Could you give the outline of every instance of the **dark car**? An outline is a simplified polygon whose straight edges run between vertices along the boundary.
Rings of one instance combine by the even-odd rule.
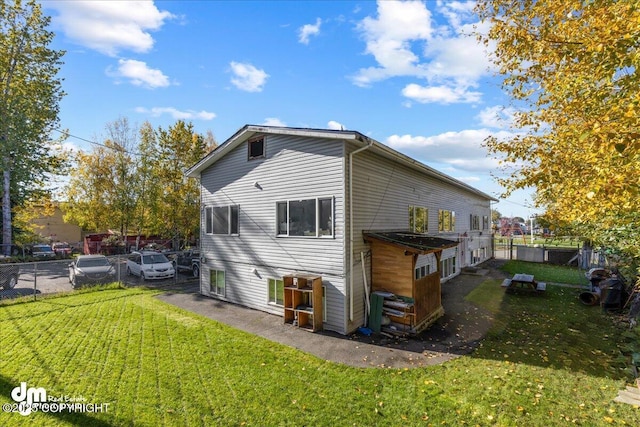
[[[79,255],[69,266],[69,281],[75,289],[83,286],[116,282],[116,272],[114,267],[104,255]]]
[[[19,279],[20,272],[19,271],[19,265],[15,264],[0,264],[0,288],[7,290],[12,289],[15,287]]]
[[[190,249],[177,254],[175,259],[176,269],[179,271],[190,271],[194,277],[199,277],[200,263],[200,251],[197,249]]]

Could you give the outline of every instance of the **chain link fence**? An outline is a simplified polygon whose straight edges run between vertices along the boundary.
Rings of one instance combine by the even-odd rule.
[[[36,299],[40,296],[69,292],[85,287],[115,282],[119,282],[128,287],[142,286],[178,290],[196,290],[199,283],[199,255],[190,251],[185,252],[166,253],[166,255],[173,265],[174,272],[170,277],[159,279],[151,279],[142,274],[136,274],[136,270],[132,263],[132,254],[107,256],[110,274],[96,274],[92,276],[81,269],[83,277],[77,276],[78,280],[73,280],[75,271],[72,265],[76,259],[75,257],[62,259],[40,260],[25,262],[13,262],[10,258],[0,259],[0,302],[21,297],[32,297]]]

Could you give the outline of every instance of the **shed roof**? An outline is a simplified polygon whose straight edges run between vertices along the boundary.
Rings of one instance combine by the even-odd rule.
[[[186,171],[185,176],[199,178],[202,172],[239,145],[256,135],[274,134],[321,138],[339,141],[350,141],[363,147],[368,146],[370,150],[381,156],[414,170],[475,194],[488,200],[497,201],[495,198],[465,183],[447,175],[393,149],[364,135],[359,132],[350,130],[338,130],[282,127],[257,125],[245,125],[232,136],[200,160]]]
[[[440,251],[444,249],[457,246],[458,242],[450,240],[407,231],[379,231],[375,232],[362,232],[366,241],[373,239],[388,244],[393,245],[410,252],[421,254],[425,254]]]

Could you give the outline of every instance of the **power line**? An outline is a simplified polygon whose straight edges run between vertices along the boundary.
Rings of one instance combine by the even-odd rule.
[[[81,141],[86,142],[93,145],[102,147],[107,149],[120,151],[134,156],[141,156],[141,154],[136,152],[132,152],[123,148],[116,149],[115,147],[111,147],[101,143],[94,141],[89,140],[85,138],[74,135],[68,132],[69,131],[62,130],[58,128],[54,128],[53,130],[58,132],[68,138],[69,137],[77,139]]]

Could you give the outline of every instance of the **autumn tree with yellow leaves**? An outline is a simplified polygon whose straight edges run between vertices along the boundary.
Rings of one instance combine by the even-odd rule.
[[[203,136],[195,132],[191,124],[180,120],[167,129],[155,129],[146,121],[140,129],[131,126],[126,118],[121,118],[107,125],[108,137],[88,152],[79,151],[66,191],[67,198],[65,220],[76,222],[86,230],[103,232],[107,230],[115,230],[121,235],[156,235],[174,240],[174,245],[178,246],[185,241],[193,240],[198,234],[200,216],[199,187],[197,181],[184,177],[184,171],[207,153],[215,144],[212,135]]]
[[[640,1],[580,0],[478,0],[476,12],[489,29],[478,36],[491,52],[493,62],[503,79],[503,88],[510,96],[516,113],[513,124],[515,136],[504,141],[492,136],[485,142],[490,151],[504,157],[504,165],[511,168],[508,177],[501,180],[508,194],[513,190],[530,187],[536,188],[535,204],[546,210],[545,217],[552,223],[568,227],[593,241],[618,250],[640,261],[640,51]]]

